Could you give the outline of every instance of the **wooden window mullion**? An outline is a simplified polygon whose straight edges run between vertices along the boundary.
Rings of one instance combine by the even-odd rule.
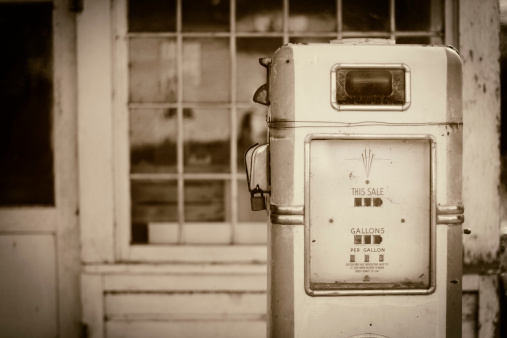
[[[177,99],[177,165],[178,181],[177,192],[178,196],[177,200],[178,220],[178,244],[184,244],[185,241],[184,236],[184,224],[185,220],[184,209],[184,173],[183,150],[184,152],[183,108],[182,104],[183,100],[183,54],[182,25],[182,0],[177,0],[177,30],[177,80],[178,82]]]
[[[283,0],[283,44],[287,44],[289,41],[289,0]]]
[[[396,40],[396,29],[395,14],[396,10],[395,5],[395,0],[390,0],[389,10],[390,30],[390,39]]]
[[[231,85],[231,94],[230,98],[232,106],[230,110],[231,117],[230,120],[231,133],[230,144],[230,168],[231,176],[229,188],[230,190],[230,224],[231,228],[230,237],[230,243],[234,245],[235,239],[235,235],[238,217],[238,204],[237,199],[238,195],[237,172],[237,142],[237,109],[236,105],[237,99],[237,69],[236,46],[236,0],[230,0],[230,39],[231,75],[230,79]]]
[[[337,39],[342,39],[343,37],[343,15],[342,4],[342,0],[337,0],[336,12],[337,22]]]

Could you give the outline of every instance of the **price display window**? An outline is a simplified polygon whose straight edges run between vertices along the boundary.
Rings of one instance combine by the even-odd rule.
[[[306,281],[307,291],[358,290],[379,290],[399,292],[418,290],[425,293],[430,292],[434,283],[434,206],[434,155],[432,139],[426,136],[401,138],[382,136],[377,138],[365,136],[349,137],[312,135],[306,143],[306,203],[307,207],[306,234]]]

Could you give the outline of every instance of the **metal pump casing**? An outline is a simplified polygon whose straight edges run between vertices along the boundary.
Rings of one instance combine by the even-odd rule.
[[[451,47],[434,46],[379,44],[375,43],[286,45],[277,50],[267,64],[269,80],[262,93],[263,102],[269,105],[268,125],[269,131],[270,220],[268,242],[268,337],[461,337],[462,224],[464,220],[461,193],[462,147],[462,85],[461,58]],[[353,88],[367,96],[373,90],[384,96],[371,105],[368,98],[354,97]],[[372,86],[376,83],[392,86],[392,91]]]

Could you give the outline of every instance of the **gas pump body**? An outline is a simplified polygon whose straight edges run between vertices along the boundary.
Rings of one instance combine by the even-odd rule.
[[[267,91],[269,138],[270,214],[268,260],[268,337],[461,337],[462,224],[464,220],[461,195],[462,147],[462,88],[461,59],[453,48],[441,46],[400,45],[376,43],[334,43],[330,44],[286,45],[277,50],[267,65],[269,79]]]

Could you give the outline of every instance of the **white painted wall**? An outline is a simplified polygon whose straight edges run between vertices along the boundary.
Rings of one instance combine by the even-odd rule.
[[[464,264],[492,263],[495,259],[499,243],[500,213],[499,179],[500,173],[500,158],[499,139],[500,118],[499,33],[500,16],[498,0],[486,0],[482,1],[462,0],[460,4],[460,53],[463,59],[463,79],[464,83],[463,94],[464,135],[463,146],[463,197],[465,208],[465,221],[464,228],[472,229],[472,234],[464,238],[465,257]]]

